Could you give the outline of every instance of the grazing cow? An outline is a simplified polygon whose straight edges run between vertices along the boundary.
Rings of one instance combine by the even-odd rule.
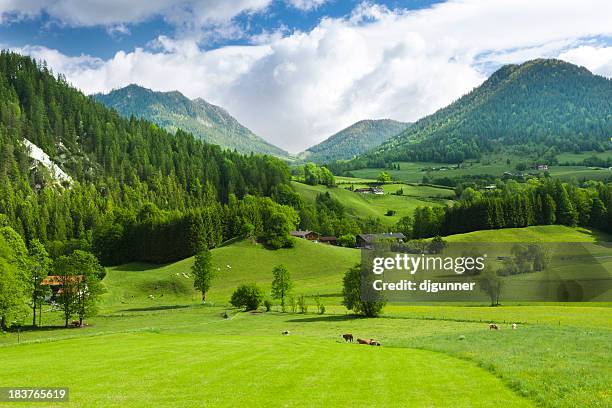
[[[516,330],[515,329],[517,328],[517,324],[515,323],[512,324],[512,329]]]
[[[287,329],[286,331],[284,331],[283,330],[282,335],[288,336],[286,335],[290,335],[290,333]]]
[[[346,341],[344,342],[353,342],[353,335],[351,333],[347,333],[340,336]]]
[[[499,328],[496,324],[492,323],[490,324],[489,325],[489,330],[499,330]]]
[[[363,344],[370,345],[371,343],[371,341],[367,339],[362,339],[358,338],[357,341],[359,344]]]
[[[370,343],[369,344],[373,346],[379,346],[381,345],[380,342],[377,341],[373,339],[370,339]]]

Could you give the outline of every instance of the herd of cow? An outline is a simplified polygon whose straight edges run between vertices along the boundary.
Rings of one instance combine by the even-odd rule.
[[[362,344],[376,346],[381,346],[381,343],[379,341],[372,339],[365,339],[357,338],[357,343]],[[354,342],[354,337],[352,333],[346,333],[341,335],[345,342]],[[499,330],[499,325],[492,323],[489,326],[489,330]],[[286,335],[290,335],[290,331],[283,331],[282,334],[286,336]],[[512,329],[517,329],[517,324],[512,322]]]
[[[375,346],[381,346],[380,342],[373,339],[365,339],[357,338],[357,342],[360,344],[363,344]],[[352,334],[350,333],[346,333],[341,335],[341,336],[345,341],[346,342],[353,342],[354,338]]]

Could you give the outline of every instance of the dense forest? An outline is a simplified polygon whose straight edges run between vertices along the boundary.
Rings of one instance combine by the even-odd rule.
[[[279,213],[288,224],[280,228],[286,230],[298,222],[292,208],[284,208],[268,199],[280,185],[290,183],[289,168],[280,160],[267,156],[252,155],[246,156],[204,143],[181,130],[174,135],[145,120],[124,118],[70,86],[61,75],[56,77],[44,64],[14,53],[2,52],[0,56],[0,224],[12,227],[27,243],[39,238],[55,257],[77,248],[92,248],[103,261],[113,263],[137,260],[164,262],[190,255],[200,245],[213,246],[224,240],[246,231],[276,246],[287,244],[272,237],[271,223],[258,223],[258,219],[268,220],[270,212]],[[38,160],[34,160],[24,141],[28,140],[40,148],[71,177],[72,181],[59,180]],[[114,239],[116,247],[108,249],[110,236]]]
[[[169,92],[157,92],[135,85],[130,85],[106,94],[94,94],[93,98],[116,110],[122,115],[129,118],[133,115],[153,122],[173,133],[180,129],[191,133],[197,138],[211,144],[216,144],[224,148],[234,149],[243,153],[255,153],[268,154],[280,157],[287,157],[289,153],[267,142],[242,125],[223,108],[211,104],[200,98],[192,100],[177,91]]]
[[[612,80],[592,74],[587,69],[557,60],[533,60],[520,65],[507,65],[501,68],[480,86],[450,105],[418,121],[399,135],[390,139],[378,148],[347,163],[337,163],[331,168],[336,175],[346,170],[368,167],[382,167],[394,161],[427,161],[451,163],[459,163],[468,159],[479,159],[483,154],[518,145],[522,151],[544,151],[553,148],[558,152],[602,151],[611,148],[610,137],[612,133]]]
[[[453,206],[436,208],[426,207],[417,208],[412,219],[400,221],[397,228],[415,238],[433,237],[439,235],[449,235],[481,230],[557,224],[571,226],[582,226],[612,232],[612,185],[594,181],[589,181],[580,186],[558,180],[532,178],[526,183],[521,183],[511,180],[493,191],[483,192],[469,188],[463,190],[460,198]]]

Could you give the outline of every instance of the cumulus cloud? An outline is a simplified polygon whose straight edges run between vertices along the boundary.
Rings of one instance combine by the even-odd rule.
[[[481,83],[492,70],[504,63],[515,63],[537,57],[557,57],[578,63],[605,75],[611,75],[610,47],[604,43],[612,34],[609,18],[612,13],[612,3],[606,0],[571,2],[519,0],[509,1],[454,0],[420,10],[390,10],[382,6],[363,3],[345,18],[325,18],[309,32],[276,32],[261,36],[247,46],[228,46],[204,51],[193,39],[159,37],[152,48],[138,48],[130,52],[120,52],[107,61],[85,56],[68,57],[46,48],[26,47],[20,51],[46,59],[54,70],[65,73],[68,79],[86,92],[100,92],[134,83],[161,90],[178,90],[190,97],[201,97],[225,107],[244,124],[273,143],[294,152],[302,150],[360,119],[389,117],[398,120],[413,121],[444,106]]]
[[[588,45],[581,45],[581,46],[571,49],[559,55],[559,58],[578,65],[586,67],[595,73],[603,76],[612,77],[612,47],[603,46],[599,47]]]
[[[0,0],[0,22],[38,17],[43,13],[47,14],[53,23],[75,27],[106,26],[109,33],[126,34],[127,24],[136,24],[159,16],[177,29],[177,35],[191,37],[200,40],[215,36],[226,38],[242,36],[242,29],[232,20],[238,15],[264,11],[274,0],[132,0],[128,1],[122,0]]]
[[[324,4],[327,0],[287,0],[287,3],[293,7],[298,9],[300,10],[307,11],[315,9],[320,6]]]

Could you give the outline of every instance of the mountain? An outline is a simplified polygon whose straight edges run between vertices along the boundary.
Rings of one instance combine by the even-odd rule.
[[[281,223],[295,219],[295,211],[275,203],[269,197],[283,189],[288,191],[291,176],[288,166],[280,159],[266,155],[245,155],[208,144],[181,130],[173,134],[144,119],[128,119],[69,85],[62,75],[55,76],[44,63],[7,51],[0,51],[0,229],[10,226],[28,242],[39,238],[55,257],[80,249],[93,250],[105,264],[134,261],[167,262],[191,256],[204,245],[210,247],[240,235],[249,228],[258,236],[273,236],[272,228],[289,230],[295,227]],[[290,214],[280,219],[271,213],[283,211]]]
[[[259,153],[272,155],[280,157],[288,157],[287,152],[267,142],[242,125],[224,109],[218,106],[211,104],[200,98],[191,100],[178,91],[166,92],[158,92],[133,84],[120,89],[114,90],[107,94],[96,94],[91,96],[109,107],[116,109],[121,115],[128,117],[132,115],[155,122],[169,131],[174,133],[177,129],[181,129],[208,143],[216,144],[224,148],[235,149],[243,153]]]
[[[448,106],[420,120],[400,134],[392,138],[354,162],[354,168],[365,165],[376,166],[394,161],[431,161],[456,163],[468,159],[478,159],[484,152],[501,151],[523,154],[529,151],[583,151],[602,150],[612,147],[609,140],[612,133],[612,80],[593,74],[586,69],[566,62],[552,59],[537,59],[518,65],[506,65],[495,72],[481,85]]]
[[[380,145],[390,138],[397,135],[407,128],[411,124],[387,119],[380,120],[362,120],[346,128],[331,136],[324,141],[308,149],[299,156],[305,160],[319,163],[350,159],[358,155],[368,151]]]

